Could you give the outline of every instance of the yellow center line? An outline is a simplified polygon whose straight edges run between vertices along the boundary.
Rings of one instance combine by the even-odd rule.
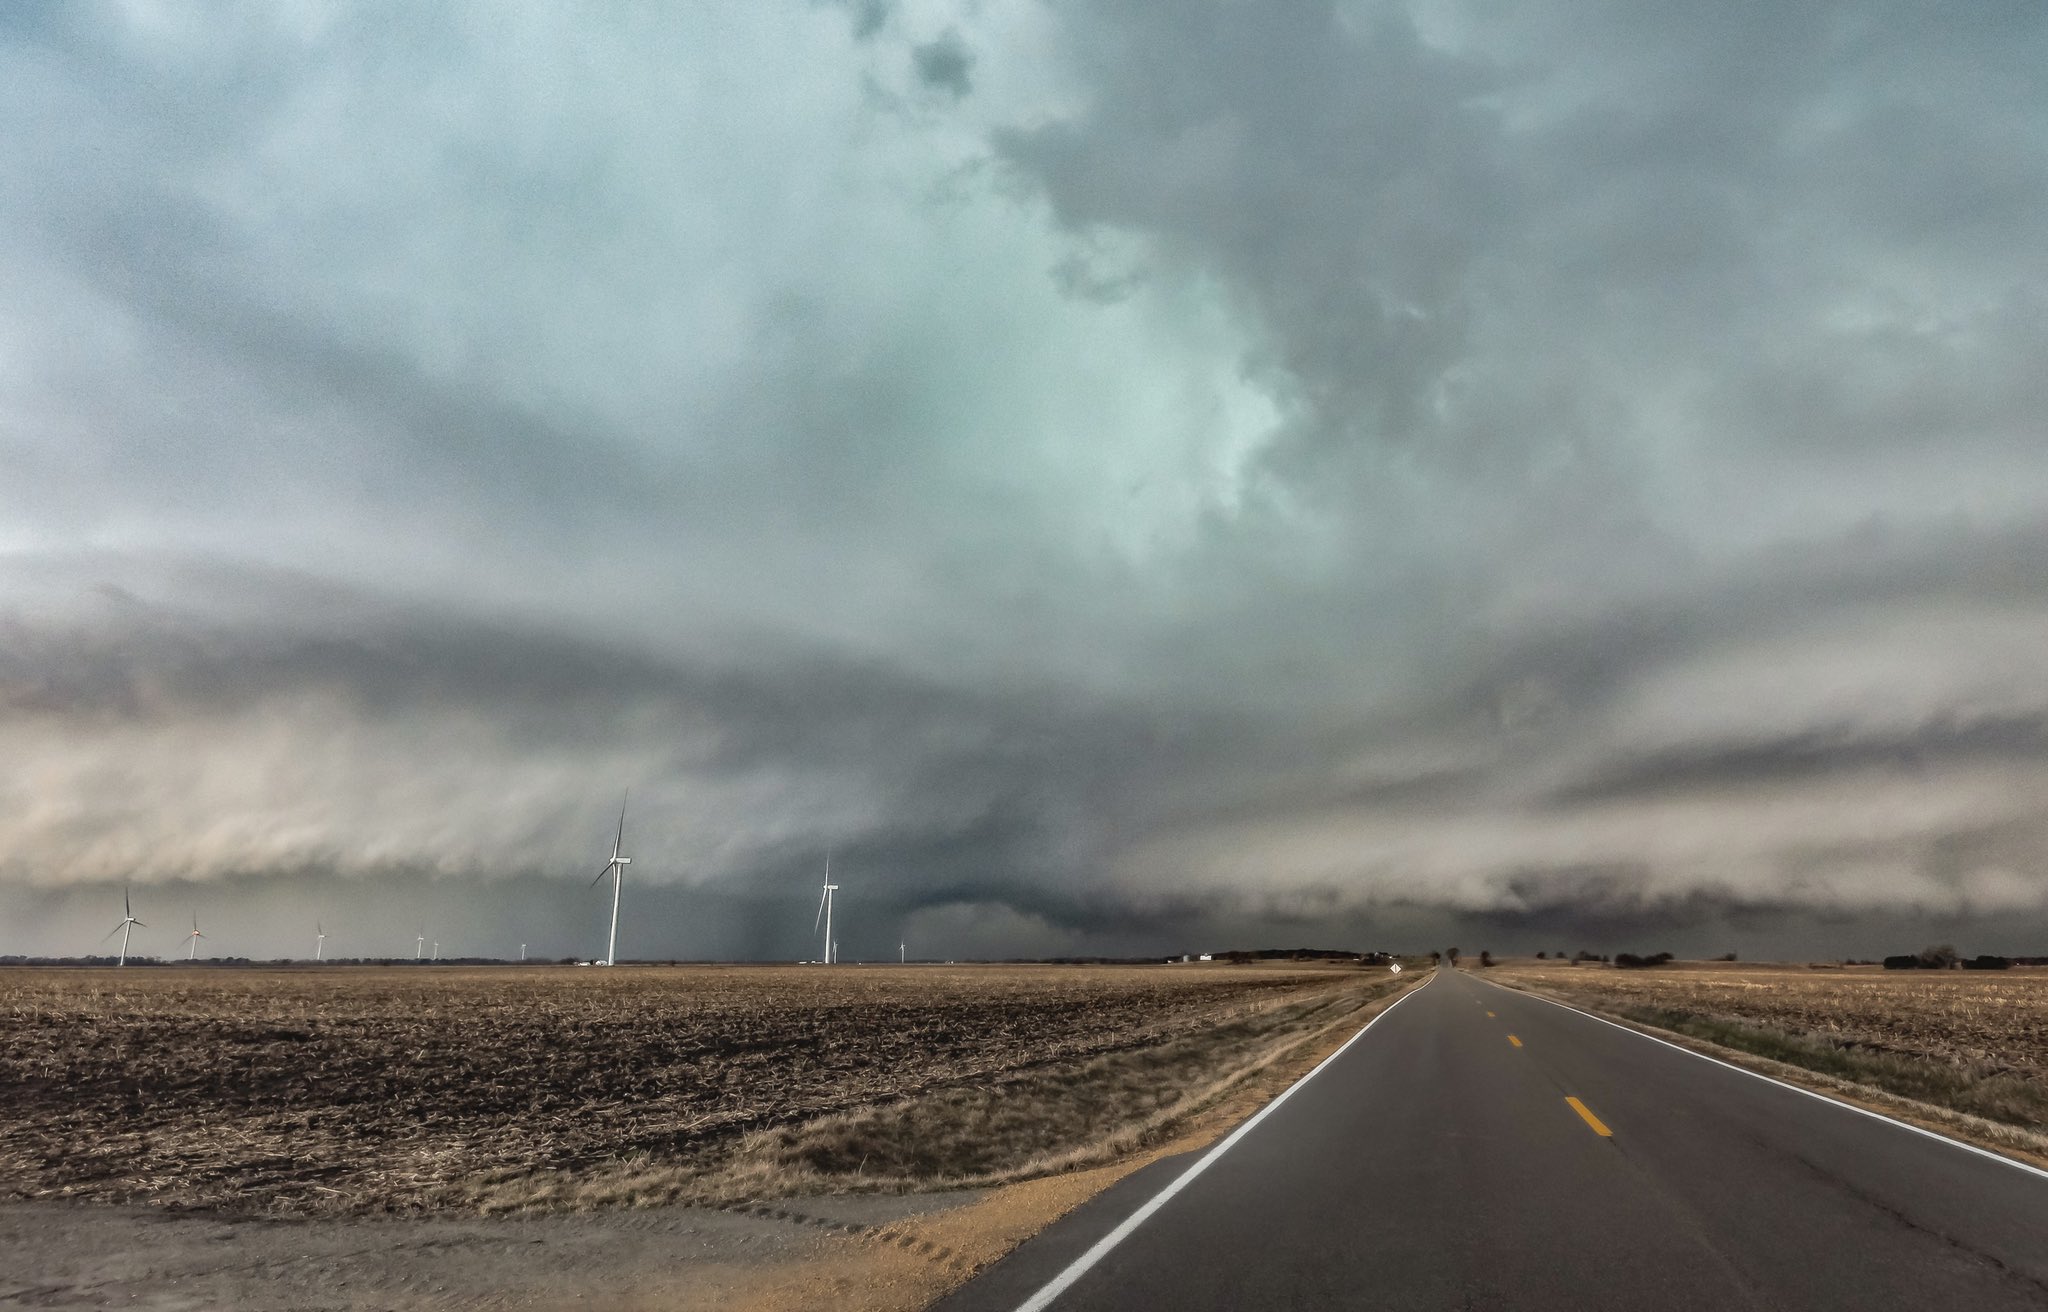
[[[1522,1042],[1517,1036],[1510,1034],[1507,1038],[1513,1047],[1520,1048],[1524,1046]]]
[[[1612,1131],[1578,1099],[1568,1095],[1565,1100],[1595,1133],[1603,1137],[1612,1137]]]

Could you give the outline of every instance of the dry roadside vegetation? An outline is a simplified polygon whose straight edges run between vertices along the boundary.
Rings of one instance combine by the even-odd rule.
[[[1615,1015],[2034,1133],[2048,1132],[2048,969],[2022,968],[2005,971],[1930,971],[1681,962],[1646,970],[1619,970],[1604,966],[1511,962],[1489,971],[1487,978],[1536,988]]]
[[[707,967],[232,971],[158,969],[0,972],[0,1190],[11,1196],[154,1202],[276,1212],[552,1208],[1001,1181],[1103,1161],[1163,1134],[1249,1073],[1352,1018],[1394,989],[1387,975],[1343,968],[1181,967]]]

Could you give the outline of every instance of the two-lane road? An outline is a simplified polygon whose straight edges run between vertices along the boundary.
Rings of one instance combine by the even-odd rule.
[[[1956,1306],[1978,1311],[2048,1308],[2048,1177],[1717,1064],[1533,997],[1447,970],[1386,1012],[1344,1051],[1220,1151],[1143,1171],[1047,1231],[938,1306],[946,1312],[1049,1307],[1064,1310],[1373,1308],[1682,1309]]]

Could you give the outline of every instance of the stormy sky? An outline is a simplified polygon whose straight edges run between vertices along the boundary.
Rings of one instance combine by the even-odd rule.
[[[2048,13],[2037,2],[1729,4],[1115,0],[572,6],[30,3],[0,6],[0,953],[90,952],[133,885],[143,952],[173,955],[194,912],[222,955],[308,955],[316,916],[335,956],[408,954],[422,932],[450,955],[601,952],[606,899],[590,887],[630,786],[624,956],[805,956],[825,852],[841,882],[844,956],[1130,953],[1247,945],[1743,950],[1746,955],[1865,954],[1959,936],[1968,950],[2048,951]]]

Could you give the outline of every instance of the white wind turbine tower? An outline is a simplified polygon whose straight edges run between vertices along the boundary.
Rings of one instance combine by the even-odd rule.
[[[421,925],[416,934],[416,947],[414,959],[416,963],[421,959],[426,942],[423,932],[423,925]]]
[[[115,932],[121,932],[122,942],[117,966],[124,966],[129,943],[129,937],[133,927],[147,927],[144,923],[133,917],[128,890],[124,887],[124,918],[102,939],[103,943],[112,937]]]
[[[325,935],[320,922],[316,919],[316,962],[324,960],[324,943]]]
[[[607,953],[606,958],[601,964],[611,966],[616,964],[616,942],[622,880],[624,865],[630,864],[630,859],[621,855],[626,804],[630,797],[629,789],[622,806],[614,848],[610,859],[592,882],[593,888],[609,874],[614,880],[614,896]]]
[[[828,850],[825,867],[825,875],[818,914],[814,919],[814,933],[818,930],[821,921],[824,931],[823,964],[832,964],[836,958],[835,944],[832,937],[832,896],[839,886],[830,881],[830,854]]]
[[[186,936],[189,944],[188,960],[196,960],[196,949],[199,940],[206,937],[199,929],[195,910],[193,916],[193,927],[190,933]]]

